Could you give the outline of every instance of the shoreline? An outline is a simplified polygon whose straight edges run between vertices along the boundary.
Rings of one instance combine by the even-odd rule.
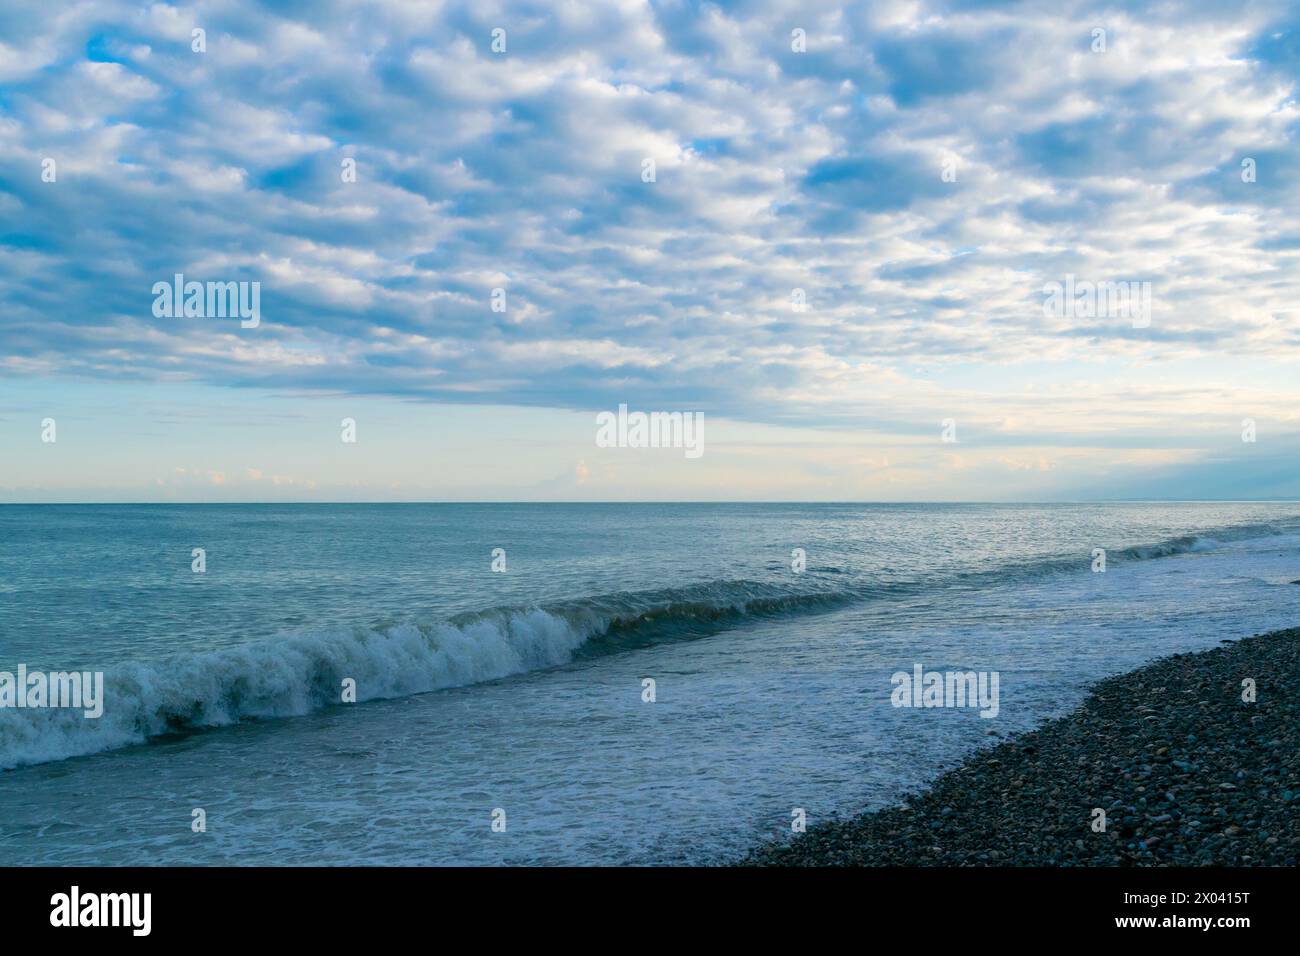
[[[899,805],[810,826],[806,833],[752,849],[739,864],[776,866],[1294,866],[1300,856],[1300,627],[1220,643],[1213,649],[1159,658],[1139,669],[1100,680],[1075,711],[977,753]],[[1246,678],[1254,681],[1255,701],[1244,701]],[[1098,808],[1105,811],[1104,832],[1095,830]]]

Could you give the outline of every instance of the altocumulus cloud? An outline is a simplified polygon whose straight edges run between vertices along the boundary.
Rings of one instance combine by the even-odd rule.
[[[1300,160],[1296,150],[1299,49],[1287,3],[1095,5],[1076,3],[489,3],[152,4],[93,2],[0,12],[0,371],[13,376],[67,374],[383,394],[433,401],[609,408],[619,401],[776,422],[850,423],[867,413],[877,428],[916,415],[932,430],[946,365],[977,362],[1014,369],[1196,360],[1225,353],[1281,361],[1300,359],[1296,322]],[[150,286],[179,272],[198,280],[261,281],[263,323],[255,331],[217,320],[154,319]],[[1156,290],[1151,325],[1043,316],[1041,287],[1064,276],[1151,280]],[[1175,419],[1185,381],[1124,393]],[[1030,416],[1054,401],[1051,387],[1010,409]],[[45,158],[57,161],[57,182],[41,181]],[[492,289],[505,289],[505,311],[491,310]],[[494,29],[505,30],[506,52],[492,51]],[[192,50],[193,29],[205,30],[206,51]],[[1106,52],[1094,51],[1094,28],[1106,30]],[[793,30],[806,34],[806,53],[792,50]],[[1244,159],[1254,160],[1255,182],[1242,181]],[[805,293],[806,311],[792,309],[793,289]],[[1078,400],[1059,374],[1048,384]]]

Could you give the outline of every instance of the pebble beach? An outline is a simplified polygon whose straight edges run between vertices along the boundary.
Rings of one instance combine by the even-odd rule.
[[[1099,681],[1081,706],[1068,715],[980,752],[901,805],[809,828],[806,833],[754,850],[743,862],[755,866],[1295,866],[1300,852],[1300,634],[1300,627],[1230,642],[1207,651],[1167,656],[1137,670]]]

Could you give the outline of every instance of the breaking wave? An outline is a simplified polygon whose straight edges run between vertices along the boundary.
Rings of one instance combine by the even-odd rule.
[[[670,641],[706,636],[748,621],[826,610],[858,601],[956,587],[974,587],[1072,570],[1087,573],[1089,556],[1059,556],[921,582],[880,583],[820,591],[752,581],[725,581],[652,591],[626,592],[534,607],[493,609],[435,622],[408,622],[389,626],[294,633],[231,647],[182,654],[158,661],[126,664],[105,671],[104,712],[98,719],[86,719],[79,709],[0,709],[0,768],[43,763],[142,743],[157,737],[256,719],[304,715],[340,703],[344,678],[355,679],[357,701],[395,698],[483,682],[565,664],[577,659]],[[1138,561],[1216,549],[1228,543],[1295,532],[1270,525],[1245,525],[1109,551],[1111,561]]]
[[[618,594],[544,607],[500,609],[458,616],[447,621],[291,634],[237,646],[182,654],[155,662],[126,664],[105,672],[103,716],[88,720],[79,709],[0,709],[0,768],[41,763],[137,744],[164,735],[232,724],[243,720],[304,715],[341,702],[344,678],[355,679],[357,701],[394,698],[483,682],[568,663],[578,657],[708,634],[740,621],[843,603],[849,595],[807,592],[739,580],[664,591]]]

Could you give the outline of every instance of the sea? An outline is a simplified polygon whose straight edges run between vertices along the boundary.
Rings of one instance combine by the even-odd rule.
[[[102,715],[67,707],[0,706],[0,864],[191,865],[645,865],[725,863],[807,825],[897,803],[972,752],[1075,708],[1093,681],[1161,657],[1300,623],[1300,503],[1095,503],[1091,504],[483,504],[0,505],[0,672],[103,674]],[[894,675],[923,670],[998,674],[997,716],[968,706],[896,707]]]

